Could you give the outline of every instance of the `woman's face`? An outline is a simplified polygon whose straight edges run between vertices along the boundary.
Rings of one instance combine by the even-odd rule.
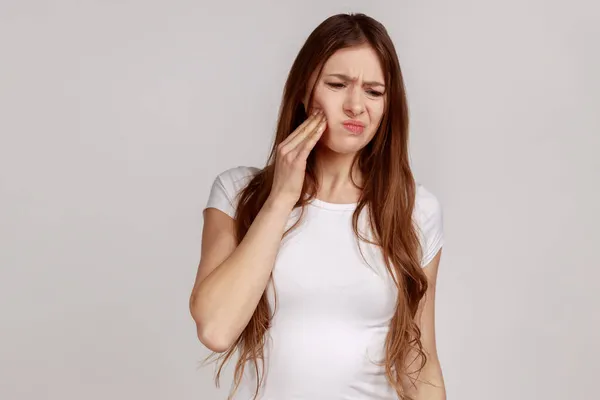
[[[357,152],[369,143],[375,134],[380,124],[385,107],[385,84],[383,71],[376,52],[369,45],[364,45],[338,50],[326,61],[319,80],[316,84],[309,112],[316,109],[323,109],[327,119],[327,128],[319,142],[335,152],[345,154]],[[309,82],[309,91],[315,80],[314,75]],[[305,100],[305,105],[308,100],[308,94]]]

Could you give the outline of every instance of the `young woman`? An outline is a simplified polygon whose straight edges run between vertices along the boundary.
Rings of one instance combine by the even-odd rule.
[[[293,63],[284,91],[274,146],[264,169],[241,166],[227,169],[215,178],[205,211],[200,265],[189,304],[200,341],[226,362],[237,350],[239,354],[230,398],[245,400],[392,399],[440,400],[445,398],[444,384],[436,350],[434,324],[435,284],[443,239],[441,206],[436,197],[414,179],[409,165],[408,109],[403,80],[395,48],[383,25],[364,14],[339,15],[326,19],[312,32]]]

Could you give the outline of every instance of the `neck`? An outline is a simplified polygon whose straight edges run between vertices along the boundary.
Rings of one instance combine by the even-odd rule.
[[[342,154],[334,152],[324,146],[315,148],[316,154],[316,162],[315,166],[318,183],[317,198],[324,201],[334,203],[352,203],[357,202],[360,195],[360,189],[356,187],[353,181],[358,185],[362,185],[362,175],[359,170],[357,165],[351,170],[355,153],[349,154]]]

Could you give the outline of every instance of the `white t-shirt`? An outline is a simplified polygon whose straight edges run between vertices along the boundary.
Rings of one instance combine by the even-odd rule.
[[[333,400],[398,399],[386,380],[383,367],[375,365],[384,359],[384,343],[394,311],[397,291],[386,269],[381,252],[375,246],[360,242],[360,247],[368,263],[361,256],[358,242],[352,229],[352,216],[357,204],[334,204],[315,199],[306,208],[301,224],[282,240],[273,271],[277,302],[275,310],[273,293],[269,284],[268,293],[273,314],[272,326],[266,334],[265,357],[265,381],[257,399],[266,400]],[[417,183],[415,216],[423,248],[422,267],[429,263],[443,244],[443,222],[441,205],[433,194]],[[241,166],[226,170],[217,176],[213,184],[206,207],[214,207],[233,217],[237,204],[236,196],[259,169]],[[246,365],[245,376],[235,396],[234,400],[248,400],[252,398],[256,383],[253,363]],[[370,238],[366,223],[367,211],[363,210],[359,225],[360,232]],[[286,230],[297,220],[301,210],[293,209]]]

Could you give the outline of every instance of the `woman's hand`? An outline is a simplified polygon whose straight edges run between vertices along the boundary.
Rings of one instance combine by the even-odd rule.
[[[279,205],[289,206],[290,209],[294,207],[300,197],[303,186],[306,169],[306,165],[308,156],[322,135],[326,128],[326,119],[323,111],[317,111],[310,116],[278,146],[276,156],[274,178],[269,198],[272,203]]]

